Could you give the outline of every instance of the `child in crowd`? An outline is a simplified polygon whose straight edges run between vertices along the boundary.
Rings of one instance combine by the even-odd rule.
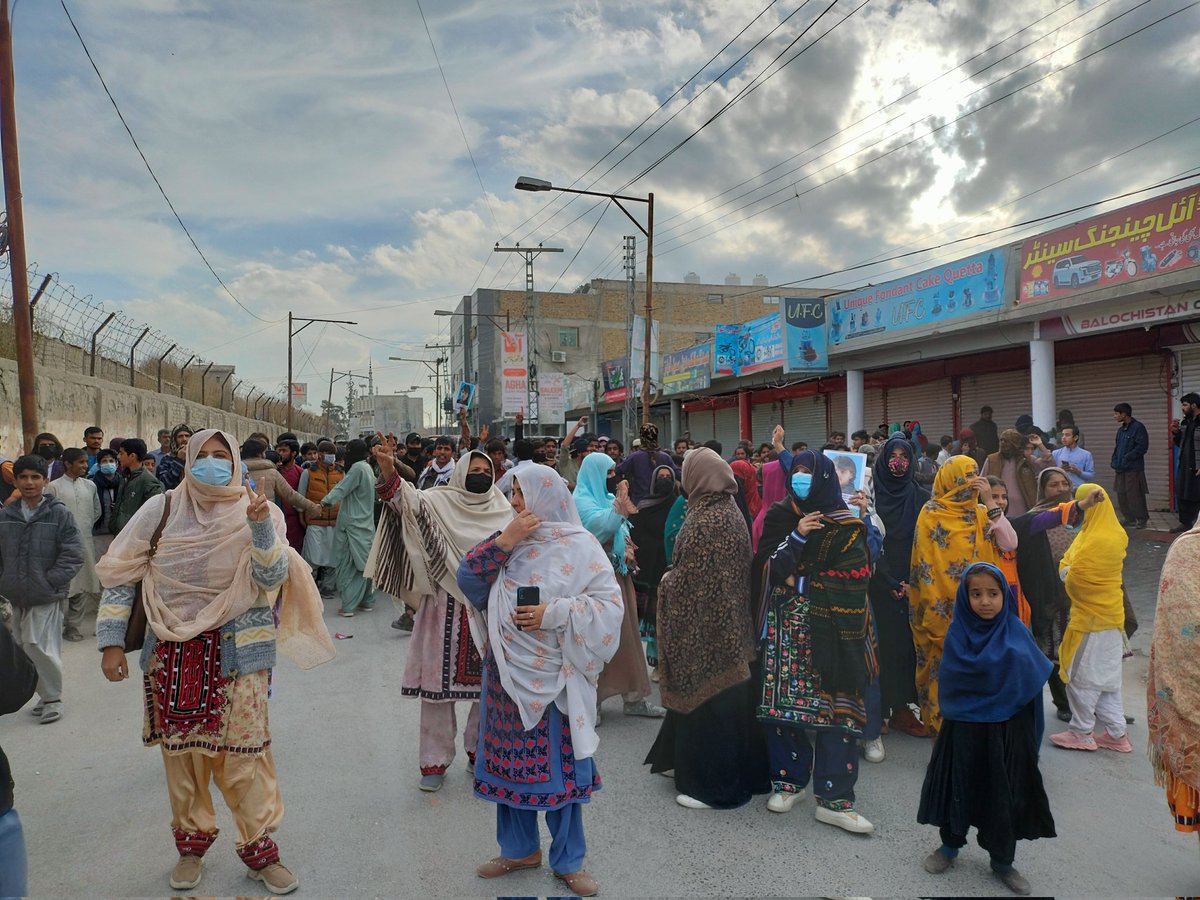
[[[940,709],[943,718],[922,788],[917,821],[939,827],[942,845],[924,860],[925,871],[940,875],[952,866],[973,825],[981,847],[990,853],[992,871],[1014,894],[1029,895],[1030,885],[1014,866],[1016,841],[1056,836],[1054,823],[1038,766],[1036,722],[1042,718],[1041,693],[1052,666],[1018,618],[1014,592],[998,567],[978,562],[965,570],[957,591],[953,618],[946,634],[940,670]]]
[[[1017,548],[1005,550],[997,547],[997,554],[999,558],[998,566],[1012,587],[1016,597],[1018,616],[1025,627],[1030,627],[1031,619],[1031,608],[1019,584],[1017,565]],[[1008,507],[1008,487],[1002,480],[994,476],[988,476],[988,482],[991,487],[992,496],[1003,517],[1007,514]]]

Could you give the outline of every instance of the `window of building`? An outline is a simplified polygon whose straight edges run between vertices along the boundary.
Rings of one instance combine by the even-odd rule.
[[[707,296],[707,302],[711,304],[721,304],[723,301],[723,295],[719,293],[709,293]]]
[[[712,338],[713,334],[709,332],[694,332],[694,341],[697,343],[702,343]]]
[[[761,302],[765,305],[775,305],[777,306],[781,304],[781,297],[777,295],[764,295]]]
[[[578,348],[579,344],[579,331],[578,327],[560,327],[559,332],[559,346],[563,348]]]

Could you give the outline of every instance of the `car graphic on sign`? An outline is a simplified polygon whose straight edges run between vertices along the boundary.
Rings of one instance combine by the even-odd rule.
[[[1074,255],[1060,260],[1055,263],[1052,274],[1052,282],[1055,287],[1071,286],[1075,287],[1100,280],[1101,266],[1099,261],[1090,259],[1082,255]]]

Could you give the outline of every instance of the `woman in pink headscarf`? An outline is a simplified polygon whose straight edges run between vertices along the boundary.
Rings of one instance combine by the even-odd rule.
[[[752,543],[754,552],[758,551],[758,544],[763,531],[764,522],[767,512],[773,504],[783,499],[786,495],[785,471],[781,462],[777,459],[772,459],[764,464],[761,471],[762,477],[762,492],[760,502],[760,508],[754,517],[752,525]]]

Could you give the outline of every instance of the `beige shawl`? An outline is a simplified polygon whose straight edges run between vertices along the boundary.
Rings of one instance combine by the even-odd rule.
[[[188,442],[183,482],[171,492],[171,508],[154,556],[151,560],[148,545],[163,515],[164,494],[149,499],[122,530],[96,569],[105,588],[140,583],[149,623],[159,640],[184,641],[218,628],[245,612],[258,601],[262,591],[251,576],[252,539],[247,517],[248,498],[243,485],[239,449],[232,436],[213,428],[196,432]],[[322,618],[322,604],[307,563],[287,544],[285,518],[277,505],[269,504],[270,514],[282,552],[289,555],[288,577],[280,588],[277,639],[279,650],[305,670],[332,659],[335,651]],[[226,486],[206,485],[195,479],[190,470],[201,447],[213,436],[221,437],[232,453],[232,481]]]

